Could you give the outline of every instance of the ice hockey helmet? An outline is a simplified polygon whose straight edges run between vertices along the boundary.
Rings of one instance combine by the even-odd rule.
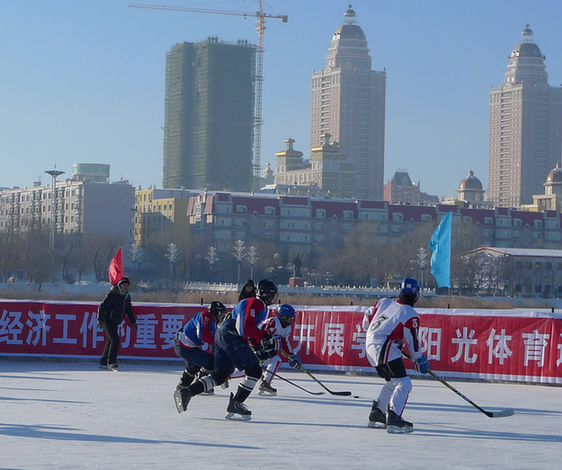
[[[216,318],[214,319],[220,319],[226,312],[226,308],[223,303],[222,303],[218,301],[212,301],[208,308],[210,313]]]
[[[420,294],[420,286],[418,281],[414,278],[405,278],[402,282],[400,290],[400,295],[406,294],[409,298],[410,296],[415,303],[418,299]]]
[[[276,285],[271,280],[264,279],[259,282],[258,287],[258,297],[266,303],[266,305],[271,305],[275,303],[277,299],[278,293],[278,289]]]
[[[296,312],[294,308],[290,305],[286,304],[282,304],[279,308],[277,314],[277,315],[284,324],[287,325],[291,324],[294,320],[296,316]]]

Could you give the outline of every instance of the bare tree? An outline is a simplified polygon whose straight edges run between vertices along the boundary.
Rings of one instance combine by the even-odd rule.
[[[49,233],[45,230],[37,229],[33,227],[20,235],[19,242],[19,251],[22,255],[21,262],[21,268],[25,270],[30,281],[37,283],[40,291],[42,283],[48,280],[51,274],[51,260],[52,254],[50,248],[50,242]]]

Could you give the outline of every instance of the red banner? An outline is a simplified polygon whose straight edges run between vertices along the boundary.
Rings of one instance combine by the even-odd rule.
[[[533,312],[417,309],[421,317],[420,341],[433,370],[445,376],[544,383],[562,383],[562,315]],[[0,356],[83,357],[98,358],[101,354],[105,340],[103,331],[96,326],[97,303],[34,302],[26,301],[0,301]],[[373,372],[365,356],[365,334],[361,326],[363,314],[367,307],[295,307],[299,313],[293,327],[291,343],[305,365],[312,365],[321,370],[358,371]],[[137,318],[138,332],[133,331],[125,321],[119,329],[122,341],[119,357],[127,359],[178,359],[173,350],[172,337],[179,328],[195,314],[207,307],[198,305],[163,304],[134,304],[134,311]]]

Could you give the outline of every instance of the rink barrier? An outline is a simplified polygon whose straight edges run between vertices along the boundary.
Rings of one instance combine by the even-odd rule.
[[[422,348],[430,361],[432,369],[446,377],[551,384],[562,384],[562,314],[530,310],[417,309],[421,318],[420,336]],[[0,300],[0,356],[28,358],[99,358],[105,341],[103,331],[96,326],[97,303],[56,302]],[[293,327],[291,343],[305,365],[321,371],[372,373],[373,369],[369,364],[365,355],[365,333],[361,327],[364,311],[369,307],[355,306],[295,306],[297,317]],[[137,320],[137,333],[124,321],[119,330],[122,341],[119,357],[123,359],[171,361],[178,359],[174,352],[172,338],[175,332],[203,307],[193,304],[167,304],[135,303],[133,307]],[[412,368],[411,362],[405,360],[408,368]]]

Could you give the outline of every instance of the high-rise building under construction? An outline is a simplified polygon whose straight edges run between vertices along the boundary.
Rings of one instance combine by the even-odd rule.
[[[366,35],[356,21],[356,12],[350,8],[344,13],[344,22],[334,33],[323,71],[312,73],[311,148],[320,147],[323,142],[323,136],[330,134],[333,140],[339,142],[341,152],[343,156],[354,161],[356,170],[355,180],[356,198],[378,200],[383,200],[384,169],[385,117],[386,72],[370,70],[372,61],[367,44]]]
[[[236,44],[225,43],[214,37],[198,43],[183,43],[175,45],[167,54],[166,65],[163,188],[207,189],[237,191],[250,191],[252,187],[252,168],[254,133],[255,69],[256,47],[245,41],[240,41]]]

